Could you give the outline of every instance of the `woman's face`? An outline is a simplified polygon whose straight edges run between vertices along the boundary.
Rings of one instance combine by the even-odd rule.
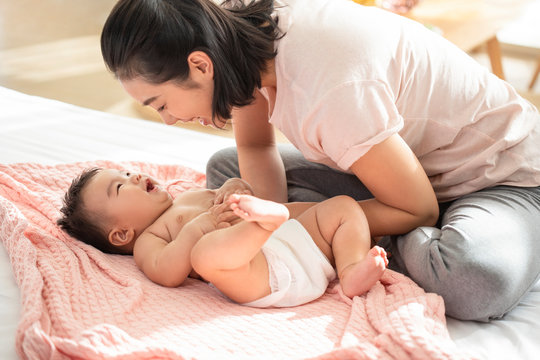
[[[152,84],[139,77],[131,80],[126,80],[120,81],[126,92],[144,106],[149,106],[155,109],[160,115],[164,123],[168,125],[173,125],[179,121],[185,123],[194,122],[198,122],[205,126],[222,127],[226,124],[218,119],[215,119],[215,126],[212,121],[212,103],[214,87],[213,81],[205,81],[187,80],[184,84],[180,85],[174,82],[170,81],[160,84]]]

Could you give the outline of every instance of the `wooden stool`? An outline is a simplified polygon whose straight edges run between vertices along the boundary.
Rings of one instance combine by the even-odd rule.
[[[529,90],[530,92],[533,88],[538,77],[540,73],[540,58],[539,56],[537,67],[529,85],[528,91]]]

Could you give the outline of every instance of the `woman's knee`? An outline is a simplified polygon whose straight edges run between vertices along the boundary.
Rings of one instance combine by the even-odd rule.
[[[499,267],[487,267],[469,263],[464,266],[460,274],[450,274],[452,280],[439,283],[439,290],[445,301],[446,311],[447,315],[463,320],[487,321],[503,317],[509,311],[515,306],[524,293],[517,293],[513,282],[516,281],[510,273]]]
[[[416,283],[427,291],[439,294],[444,299],[447,314],[458,319],[485,321],[502,316],[512,308],[524,293],[522,284],[527,281],[523,275],[527,272],[514,268],[509,268],[507,263],[497,256],[491,256],[489,248],[480,248],[470,244],[464,234],[458,231],[444,231],[434,228],[420,228],[410,233],[397,239],[398,254],[409,275]]]

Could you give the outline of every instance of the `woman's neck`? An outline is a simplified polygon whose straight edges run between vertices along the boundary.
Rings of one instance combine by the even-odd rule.
[[[275,88],[276,86],[276,80],[275,63],[275,59],[272,59],[267,62],[266,70],[265,72],[261,74],[261,87],[271,87]]]

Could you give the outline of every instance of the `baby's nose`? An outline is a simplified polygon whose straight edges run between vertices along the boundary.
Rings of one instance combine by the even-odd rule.
[[[131,181],[137,184],[138,183],[140,182],[141,176],[140,174],[133,174],[131,177]]]

